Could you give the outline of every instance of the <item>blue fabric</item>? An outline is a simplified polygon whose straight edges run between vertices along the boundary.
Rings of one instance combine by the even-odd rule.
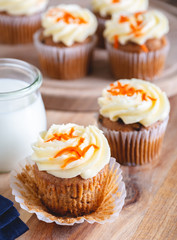
[[[4,228],[4,227],[13,221],[18,217],[19,217],[20,214],[19,213],[16,209],[16,208],[12,206],[11,208],[2,215],[0,217],[0,229]]]
[[[27,231],[28,229],[27,225],[19,218],[19,214],[15,207],[13,207],[13,202],[6,198],[0,195],[0,240],[13,240],[15,239]]]
[[[16,219],[2,229],[0,231],[0,240],[13,240],[15,239],[24,233],[29,229],[25,223],[23,223],[23,222],[20,218],[16,218]]]
[[[13,206],[13,202],[6,198],[1,195],[0,196],[0,216],[8,210],[9,208]]]

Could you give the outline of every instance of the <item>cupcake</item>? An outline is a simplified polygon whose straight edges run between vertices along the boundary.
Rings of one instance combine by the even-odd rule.
[[[94,34],[97,28],[97,21],[95,16],[88,9],[82,8],[77,5],[66,5],[62,4],[55,7],[50,7],[47,11],[42,17],[42,25],[43,29],[37,32],[34,37],[34,42],[39,55],[41,67],[45,73],[49,76],[54,78],[63,79],[67,80],[80,78],[85,76],[90,70],[93,50],[96,44],[96,37]]]
[[[167,39],[165,35],[168,33],[169,29],[168,19],[162,13],[157,10],[150,10],[145,12],[138,12],[134,14],[125,13],[121,13],[116,15],[110,20],[106,22],[106,28],[104,32],[104,35],[106,39],[106,45],[108,52],[110,61],[110,65],[113,76],[117,79],[126,78],[133,78],[131,77],[141,78],[145,80],[152,80],[156,77],[160,75],[164,67],[166,56],[168,52],[169,46]]]
[[[160,88],[150,82],[136,79],[127,80],[125,79],[114,82],[104,89],[100,98],[98,98],[98,103],[100,107],[98,121],[98,126],[104,133],[108,140],[111,150],[111,156],[115,157],[120,164],[132,166],[146,164],[155,161],[159,154],[161,147],[169,116],[170,106],[168,99],[165,93],[160,90]]]
[[[33,147],[34,152],[31,158],[36,163],[34,172],[39,196],[44,204],[50,212],[60,216],[69,216],[76,217],[94,212],[98,208],[102,201],[108,172],[108,164],[110,160],[110,149],[107,140],[101,131],[97,127],[93,126],[85,127],[73,124],[67,124],[65,125],[52,125],[48,131],[41,134]]]
[[[16,1],[10,0],[1,0],[0,3],[0,43],[7,44],[22,44],[31,43],[33,40],[33,35],[41,26],[41,14],[45,9],[48,3],[48,0],[20,0]]]
[[[97,18],[98,22],[98,28],[97,32],[98,36],[98,46],[100,47],[104,47],[104,43],[103,32],[105,28],[105,24],[106,20],[110,20],[113,14],[121,12],[128,12],[133,13],[139,11],[143,11],[147,9],[148,7],[148,0],[92,0],[92,5],[93,11]]]

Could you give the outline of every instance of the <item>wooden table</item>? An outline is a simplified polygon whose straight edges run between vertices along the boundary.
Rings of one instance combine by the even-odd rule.
[[[21,218],[28,226],[30,230],[18,239],[56,240],[55,239],[99,240],[115,239],[126,240],[157,240],[175,240],[177,236],[177,150],[177,107],[177,96],[175,96],[170,99],[171,105],[171,111],[169,124],[167,130],[159,163],[155,166],[135,167],[122,167],[124,179],[128,193],[125,206],[117,220],[113,223],[104,225],[94,224],[93,225],[86,223],[75,225],[71,227],[65,226],[59,226],[55,224],[48,224],[38,220],[35,214],[30,214],[20,208],[19,204],[15,203],[15,206],[21,214]],[[87,113],[65,112],[55,111],[47,111],[48,125],[49,126],[53,123],[62,123],[73,122],[86,125],[95,123],[95,113],[91,112]],[[0,174],[0,194],[14,201],[14,198],[11,194],[11,190],[9,186],[9,174]]]

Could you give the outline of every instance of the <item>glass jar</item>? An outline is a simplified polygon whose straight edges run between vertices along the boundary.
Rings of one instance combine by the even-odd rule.
[[[42,83],[42,77],[40,71],[35,67],[23,61],[12,59],[1,58],[0,61],[0,172],[10,171],[13,168],[17,161],[22,159],[26,157],[32,153],[31,145],[36,139],[38,133],[46,129],[46,115],[44,106],[39,89]]]

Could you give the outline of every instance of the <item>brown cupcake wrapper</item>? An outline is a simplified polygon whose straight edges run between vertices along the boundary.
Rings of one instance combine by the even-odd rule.
[[[97,32],[98,39],[97,46],[100,48],[105,48],[105,40],[103,34],[103,33],[105,29],[105,25],[106,19],[101,18],[97,16],[98,25]]]
[[[167,54],[168,54],[169,48],[169,43],[167,40],[167,44],[164,47],[160,49],[155,51],[151,51],[147,53],[143,52],[137,53],[128,52],[117,49],[115,49],[113,45],[107,42],[106,43],[106,47],[108,51],[110,61],[110,65],[111,71],[113,75],[116,79],[122,79],[126,78],[129,79],[134,78],[138,78],[151,81],[160,75],[164,67]]]
[[[45,206],[52,212],[58,215],[63,216],[70,216],[75,217],[79,216],[93,212],[98,208],[101,203],[103,199],[104,186],[105,186],[108,173],[108,166],[101,170],[95,177],[87,179],[78,178],[70,179],[61,179],[53,176],[46,173],[40,172],[36,165],[34,170],[36,180],[36,184],[38,188],[38,192]],[[50,178],[47,177],[50,176]]]
[[[21,44],[32,43],[33,41],[33,35],[41,26],[41,13],[39,13],[34,15],[28,16],[14,16],[6,14],[0,14],[0,33],[1,31],[0,38],[0,43],[7,44]]]
[[[66,80],[70,80],[84,77],[89,71],[91,67],[91,66],[93,51],[97,41],[97,37],[96,36],[92,36],[92,40],[90,42],[73,47],[66,47],[58,48],[60,47],[51,46],[43,44],[40,40],[41,30],[40,30],[34,34],[34,43],[38,53],[41,67],[46,74],[50,77],[60,79]]]
[[[162,122],[159,123],[156,127],[147,129],[148,130],[136,131],[127,131],[129,132],[117,131],[108,129],[103,126],[98,122],[98,127],[103,131],[105,135],[108,140],[111,150],[111,156],[115,158],[120,164],[125,165],[133,166],[147,164],[152,162],[157,159],[159,155],[164,136],[166,128],[168,123],[168,119],[167,119]]]

